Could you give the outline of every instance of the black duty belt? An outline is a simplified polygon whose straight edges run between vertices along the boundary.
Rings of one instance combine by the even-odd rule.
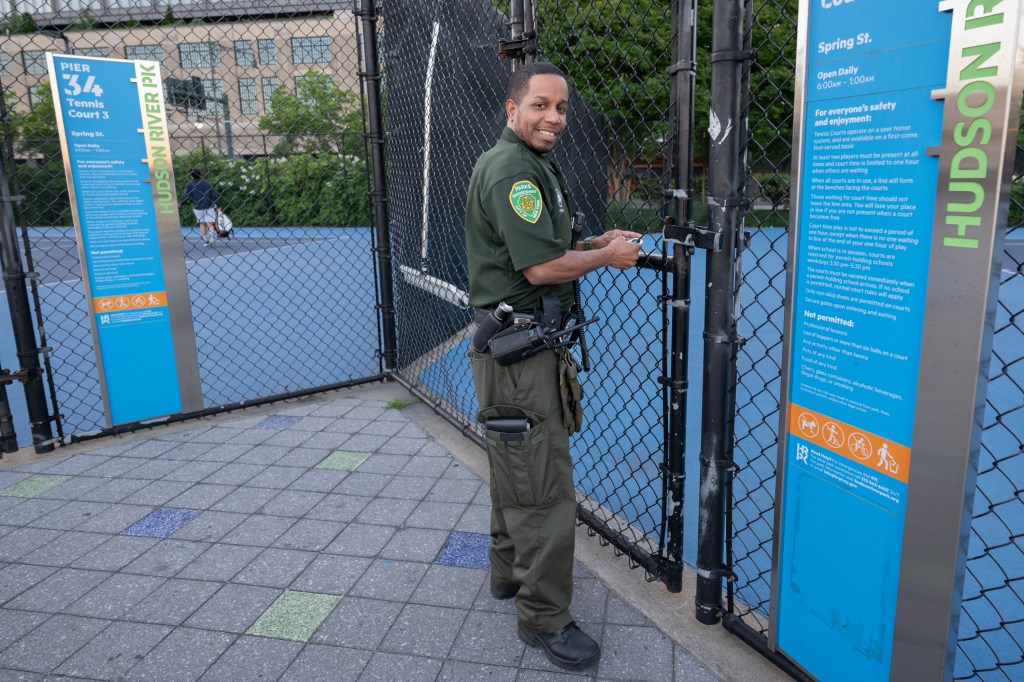
[[[532,311],[530,312],[520,311],[514,310],[511,315],[511,320],[520,320],[524,319],[531,320],[536,320],[536,316]],[[475,322],[479,324],[485,317],[493,313],[494,309],[482,308],[477,308],[475,314]]]

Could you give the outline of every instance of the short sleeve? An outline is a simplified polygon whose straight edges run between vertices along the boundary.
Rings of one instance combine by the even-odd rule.
[[[521,271],[529,267],[556,259],[565,254],[567,246],[562,239],[557,239],[539,180],[529,174],[500,180],[492,187],[488,197],[488,211],[499,234],[505,244],[515,269]]]

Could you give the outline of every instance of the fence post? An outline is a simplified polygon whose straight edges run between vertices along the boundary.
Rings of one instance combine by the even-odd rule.
[[[378,274],[380,285],[380,306],[382,321],[382,355],[386,371],[394,371],[397,367],[397,340],[392,271],[392,255],[390,239],[384,147],[385,141],[382,118],[380,79],[377,46],[377,14],[374,0],[360,0],[356,14],[362,20],[364,53],[363,70],[360,74],[365,84],[372,169],[375,225],[377,240]]]
[[[707,252],[707,276],[705,292],[705,315],[699,518],[698,522],[697,579],[695,600],[697,621],[706,624],[718,623],[722,614],[722,579],[727,573],[724,563],[724,509],[725,487],[732,468],[729,443],[732,376],[732,359],[737,347],[733,303],[736,284],[734,254],[745,203],[743,157],[742,69],[747,56],[744,50],[744,0],[714,0],[711,69],[710,149],[708,174],[709,194],[707,200],[710,231],[719,236],[719,247]]]
[[[29,302],[26,279],[18,246],[12,203],[21,199],[10,195],[6,171],[9,158],[7,154],[0,152],[0,269],[6,289],[13,333],[20,369],[16,372],[24,383],[24,387],[35,451],[40,454],[53,451],[54,445],[39,358],[40,350],[36,342]],[[0,119],[3,125],[3,135],[5,142],[8,137],[7,112],[3,97],[3,89],[0,87]]]

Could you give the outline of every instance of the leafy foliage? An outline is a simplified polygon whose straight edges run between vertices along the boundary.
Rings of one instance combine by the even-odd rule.
[[[297,79],[296,92],[292,93],[285,88],[278,88],[272,96],[268,113],[260,118],[259,125],[262,130],[281,139],[274,150],[275,154],[285,155],[300,152],[315,154],[339,154],[345,151],[344,142],[347,133],[361,131],[362,121],[361,101],[356,93],[338,88],[330,76],[315,70],[310,70],[304,77]]]

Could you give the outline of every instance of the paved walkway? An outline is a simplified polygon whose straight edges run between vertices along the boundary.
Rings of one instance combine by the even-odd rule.
[[[719,678],[578,561],[572,612],[582,627],[603,644],[602,661],[584,674],[566,675],[516,638],[513,604],[494,600],[487,589],[488,491],[474,467],[455,457],[410,416],[413,408],[398,409],[382,392],[412,398],[395,383],[356,389],[68,447],[42,459],[25,450],[0,462],[0,680],[84,679],[113,680],[567,680],[571,679],[711,681]],[[624,559],[616,559],[618,571],[635,574]]]

